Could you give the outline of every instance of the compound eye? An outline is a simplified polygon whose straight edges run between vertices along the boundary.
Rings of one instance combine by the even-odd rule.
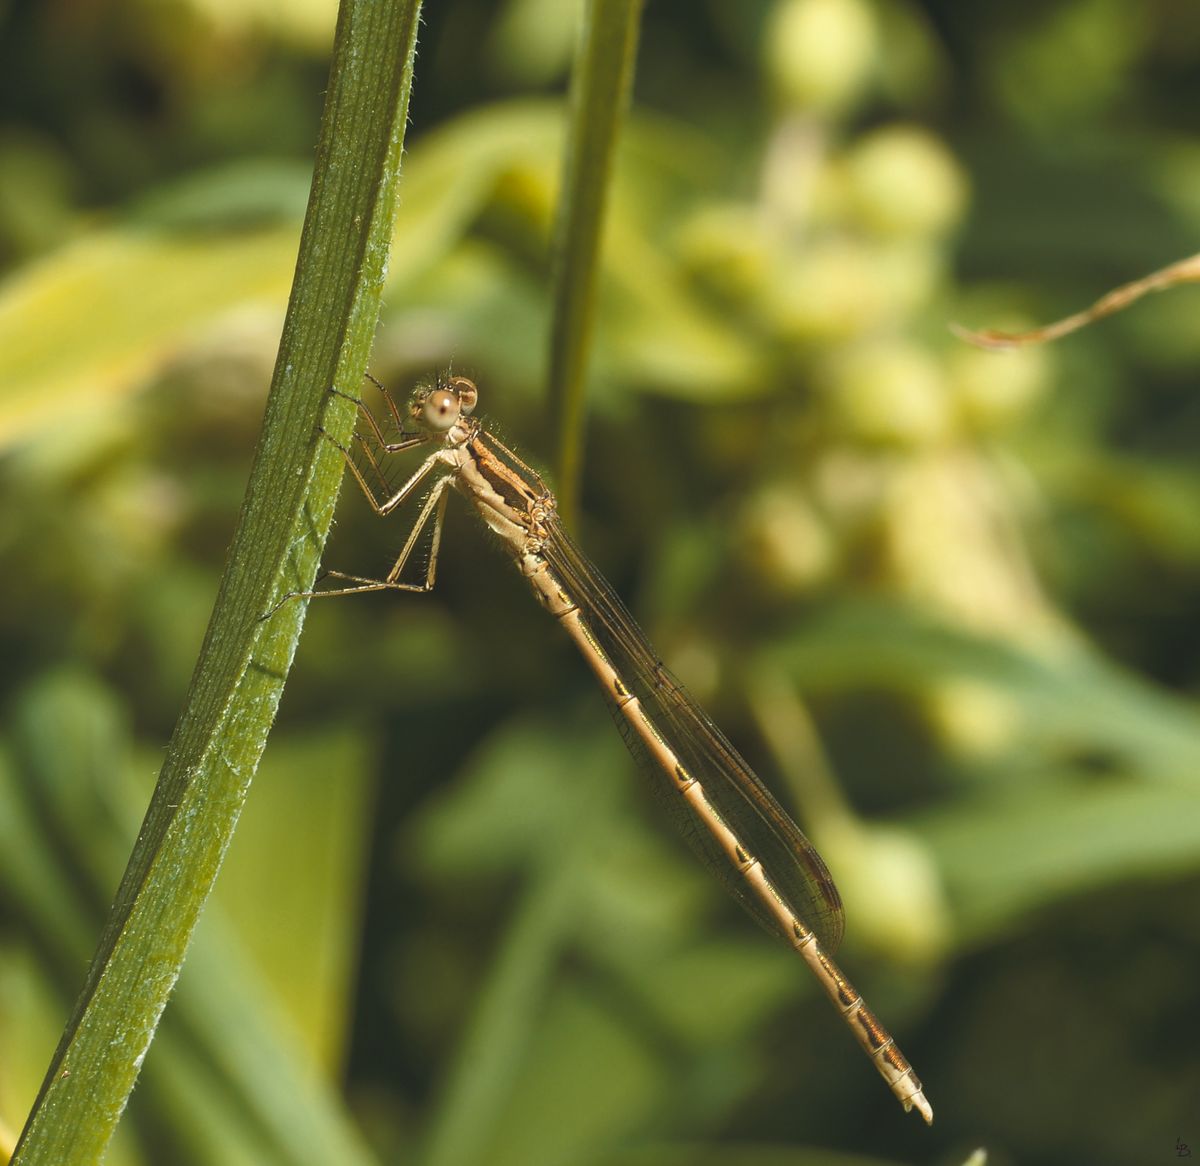
[[[464,415],[469,415],[477,404],[478,391],[474,382],[465,377],[452,377],[447,386],[457,395],[461,410]]]
[[[461,412],[461,406],[458,396],[449,390],[439,388],[430,392],[423,403],[422,412],[423,423],[432,430],[447,430],[455,424]]]

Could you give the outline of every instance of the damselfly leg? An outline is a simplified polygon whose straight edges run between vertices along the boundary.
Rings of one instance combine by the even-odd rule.
[[[323,571],[318,581],[332,579],[346,582],[349,586],[292,592],[282,597],[262,618],[267,618],[285,603],[294,600],[341,596],[386,590],[427,593],[434,588],[446,505],[447,490],[453,479],[447,475],[437,480],[423,503],[403,546],[392,567],[382,580],[331,569]],[[413,495],[439,465],[439,453],[429,455],[399,489],[381,498],[368,482],[352,451],[321,427],[319,434],[339,451],[362,493],[378,516],[387,517]],[[366,419],[382,451],[389,455],[405,452],[428,441],[428,434],[406,434],[397,408],[388,393],[383,390],[402,440],[395,442],[385,441],[378,419],[362,400],[334,390],[335,395],[352,400]],[[432,526],[424,577],[419,583],[403,582],[400,578],[430,521]],[[356,436],[373,469],[387,491],[391,487],[370,447],[356,430]],[[369,377],[379,387],[379,382]]]

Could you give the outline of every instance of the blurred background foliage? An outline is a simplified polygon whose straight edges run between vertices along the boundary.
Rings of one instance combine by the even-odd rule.
[[[931,1133],[900,1112],[793,956],[758,933],[693,862],[639,786],[584,667],[461,509],[452,505],[435,595],[318,603],[237,840],[109,1161],[127,1163],[322,1162],[322,1123],[354,1123],[378,1160],[492,1165],[959,1161],[979,1144],[999,1163],[1148,1162],[1200,1141],[1197,956],[1200,951],[1200,668],[1199,332],[1196,291],[1175,291],[1056,347],[996,355],[961,346],[945,325],[1020,327],[1082,307],[1110,286],[1197,250],[1200,150],[1194,136],[1200,11],[1184,0],[951,3],[947,0],[650,0],[644,16],[634,103],[612,194],[599,302],[581,539],[671,663],[789,804],[829,861],[848,904],[844,964],[915,1063],[938,1115]],[[0,906],[0,1121],[19,1129],[93,948],[186,687],[244,485],[289,286],[335,12],[332,3],[10,1],[0,12]],[[395,248],[373,371],[401,391],[447,365],[480,379],[483,411],[535,463],[552,449],[545,404],[550,239],[577,6],[557,0],[442,0],[425,11]],[[347,490],[328,564],[378,575],[403,539]]]

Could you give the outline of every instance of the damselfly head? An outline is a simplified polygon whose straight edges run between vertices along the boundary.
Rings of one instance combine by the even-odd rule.
[[[477,403],[478,391],[474,383],[465,377],[455,376],[439,382],[434,388],[418,390],[414,395],[410,408],[411,415],[417,424],[432,432],[446,432],[454,426],[461,416],[469,415]]]

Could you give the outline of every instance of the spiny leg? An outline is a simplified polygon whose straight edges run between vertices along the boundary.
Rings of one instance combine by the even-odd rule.
[[[381,384],[368,374],[364,374],[382,390],[392,414],[397,431],[401,437],[400,441],[388,442],[374,413],[362,400],[335,388],[331,390],[332,394],[353,402],[366,421],[380,451],[388,455],[405,452],[428,441],[429,435],[425,433],[407,433],[404,429],[394,402]],[[383,471],[377,453],[357,426],[353,436],[386,495],[392,489],[391,482]],[[362,485],[362,475],[357,473],[358,467],[349,451],[322,428],[321,432],[339,449]],[[368,497],[374,497],[374,491],[368,491]]]
[[[451,480],[448,475],[437,482],[424,503],[394,564],[383,580],[370,579],[332,570],[325,573],[325,577],[346,580],[358,586],[315,592],[312,597],[350,594],[389,589],[423,593],[431,591],[434,585],[447,497],[446,492]],[[399,579],[424,529],[432,518],[433,524],[429,556],[424,580],[421,584],[403,583]]]
[[[393,442],[387,441],[378,419],[368,405],[361,399],[334,389],[333,393],[354,402],[366,420],[377,443],[384,452],[390,454],[403,452],[428,440],[428,434],[422,432],[410,433],[404,429],[403,420],[397,406],[391,396],[374,378],[369,378],[382,390],[400,440]]]
[[[448,489],[451,479],[448,475],[437,482],[424,503],[397,559],[385,579],[372,579],[334,570],[325,571],[320,579],[331,578],[345,581],[355,585],[340,588],[289,593],[283,597],[261,618],[266,619],[290,600],[341,596],[386,590],[427,593],[434,588]],[[434,523],[424,582],[419,584],[399,582],[399,578],[421,534],[431,517]]]
[[[396,429],[400,434],[405,435],[404,422],[399,409],[389,390],[376,378],[370,372],[365,372],[364,376],[380,391],[391,415]]]
[[[374,451],[356,424],[352,439],[361,450],[382,489],[385,496],[391,491],[392,485],[382,469]],[[374,417],[363,401],[356,397],[333,388],[330,394],[353,402],[359,412],[367,416],[378,440],[380,436]],[[348,452],[341,444],[333,440],[322,427],[321,433],[330,439],[344,455]]]
[[[391,587],[424,592],[432,590],[436,576],[436,569],[446,505],[447,489],[453,479],[448,475],[438,480],[424,503],[396,561],[386,577],[386,584]],[[399,584],[399,578],[418,541],[421,533],[432,516],[433,522],[429,555],[424,583],[420,586]]]
[[[381,486],[385,495],[389,494],[393,487],[390,481],[380,465],[379,459],[370,444],[360,431],[356,429],[354,435],[358,447],[362,452]]]
[[[438,463],[439,459],[439,451],[429,455],[404,484],[390,496],[381,501],[367,481],[355,460],[351,451],[322,428],[321,434],[341,452],[360,489],[378,515],[384,518],[406,500]]]

